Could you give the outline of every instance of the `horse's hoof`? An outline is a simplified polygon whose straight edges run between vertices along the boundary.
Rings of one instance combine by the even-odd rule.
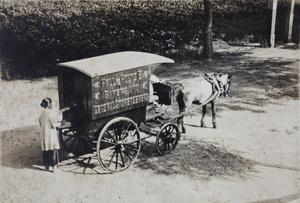
[[[183,134],[186,133],[186,130],[183,126],[182,131]]]
[[[213,128],[216,129],[218,127],[215,125],[213,125]]]
[[[203,128],[206,128],[206,125],[204,124],[205,125],[201,124],[202,129]]]

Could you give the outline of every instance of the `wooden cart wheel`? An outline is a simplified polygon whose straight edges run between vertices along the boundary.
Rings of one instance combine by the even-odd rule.
[[[157,135],[156,142],[158,152],[163,155],[172,152],[176,147],[180,138],[180,133],[178,128],[177,125],[176,125],[172,123],[167,123],[163,125]]]
[[[79,155],[89,151],[92,150],[92,142],[90,138],[77,132],[77,131],[70,129],[62,129],[60,130],[59,131],[59,136],[60,142],[64,149],[65,149],[69,152],[73,153],[75,155]]]
[[[121,171],[127,169],[134,161],[140,152],[141,144],[140,132],[135,122],[128,118],[124,117],[117,117],[108,122],[101,131],[97,143],[97,154],[98,160],[100,164],[104,169],[108,171],[115,172]]]

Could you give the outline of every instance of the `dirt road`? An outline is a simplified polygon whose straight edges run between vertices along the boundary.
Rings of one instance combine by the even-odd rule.
[[[113,174],[103,174],[94,157],[87,156],[76,159],[71,158],[61,149],[60,173],[43,172],[39,136],[39,128],[37,121],[40,112],[39,103],[43,97],[50,96],[57,104],[57,78],[48,78],[32,81],[27,80],[1,81],[1,108],[0,123],[1,129],[0,202],[192,202],[300,202],[300,130],[299,83],[300,51],[280,48],[266,49],[250,47],[229,47],[217,51],[215,60],[210,62],[191,59],[177,63],[175,67],[165,66],[155,71],[159,78],[178,81],[201,75],[205,72],[229,72],[234,74],[231,97],[219,99],[217,103],[217,129],[212,129],[210,110],[206,118],[207,128],[199,128],[200,116],[185,117],[187,133],[183,134],[178,146],[174,152],[165,156],[158,156],[152,139],[143,140],[141,153],[134,165],[124,172]],[[171,67],[176,71],[170,71]]]

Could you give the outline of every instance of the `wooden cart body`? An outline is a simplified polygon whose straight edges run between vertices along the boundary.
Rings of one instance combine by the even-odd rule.
[[[145,120],[146,112],[146,107],[149,103],[149,80],[151,73],[151,65],[163,63],[175,63],[172,59],[148,53],[128,51],[104,55],[85,59],[62,63],[58,64],[58,79],[59,101],[60,108],[71,108],[63,113],[63,119],[69,123],[71,127],[84,134],[88,135],[92,135],[99,131],[107,122],[115,117],[125,116],[137,123],[141,123]]]
[[[96,152],[99,164],[107,171],[114,172],[125,170],[132,164],[139,154],[141,148],[140,123],[147,123],[146,118],[146,109],[149,104],[151,66],[155,64],[168,63],[175,63],[172,59],[148,53],[127,51],[129,52],[122,52],[57,64],[59,68],[58,75],[58,80],[59,100],[60,108],[64,110],[62,125],[58,128],[60,140],[63,148],[77,156],[83,153],[90,152]],[[157,149],[160,154],[167,154],[174,150],[180,138],[180,133],[176,124],[165,121],[166,123],[159,122],[160,129],[156,135],[156,139]],[[169,89],[162,88],[162,94],[158,90],[158,95],[170,95]],[[169,96],[167,96],[167,101],[169,104]],[[155,119],[155,125],[158,125]]]

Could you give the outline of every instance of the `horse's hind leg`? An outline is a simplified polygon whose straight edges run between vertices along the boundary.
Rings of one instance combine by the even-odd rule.
[[[206,127],[204,120],[206,112],[206,106],[205,104],[202,108],[202,116],[200,124],[201,127]]]
[[[216,114],[215,105],[214,101],[211,102],[212,114],[212,120],[213,128],[217,128],[216,121]]]

